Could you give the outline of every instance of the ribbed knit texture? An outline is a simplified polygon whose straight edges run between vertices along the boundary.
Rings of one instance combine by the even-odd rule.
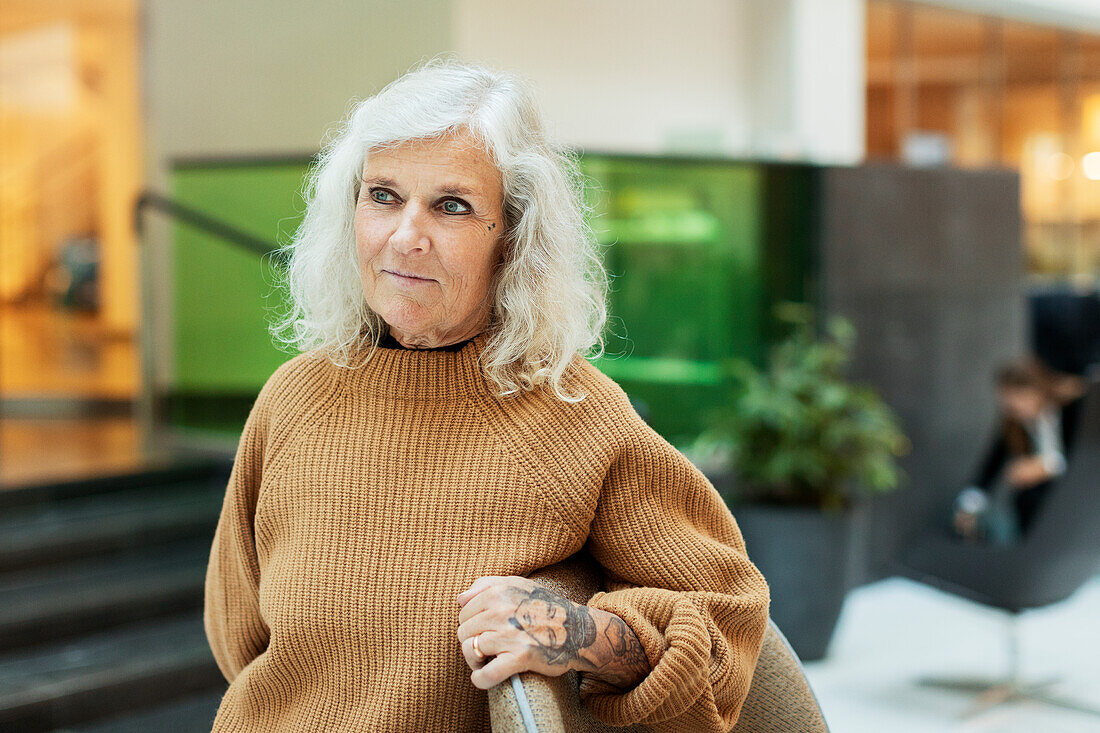
[[[589,396],[571,405],[542,390],[496,398],[479,365],[488,336],[484,332],[456,351],[385,348],[359,369],[340,368],[309,351],[282,364],[263,386],[242,431],[207,569],[204,622],[214,657],[230,685],[219,707],[213,731],[489,731],[487,692],[474,687],[458,641],[458,593],[482,575],[526,575],[584,549],[605,569],[604,590],[594,595],[588,604],[620,615],[637,634],[653,667],[648,677],[626,692],[582,674],[581,696],[596,717],[612,725],[643,723],[658,731],[729,731],[744,701],[767,624],[770,594],[764,578],[749,560],[736,522],[707,478],[636,414],[622,389],[578,354],[568,381]]]

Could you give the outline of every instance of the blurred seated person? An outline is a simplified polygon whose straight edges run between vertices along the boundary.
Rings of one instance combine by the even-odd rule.
[[[1019,540],[1032,526],[1039,506],[1056,479],[1066,471],[1068,445],[1072,438],[1084,383],[1079,377],[1054,372],[1034,357],[1004,365],[997,374],[997,393],[1000,415],[996,433],[972,482],[955,499],[953,527],[956,533],[969,540],[1006,544]]]

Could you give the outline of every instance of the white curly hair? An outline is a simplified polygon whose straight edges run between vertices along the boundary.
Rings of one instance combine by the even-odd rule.
[[[276,341],[304,352],[316,349],[337,366],[352,368],[347,358],[365,348],[368,362],[384,332],[384,320],[365,303],[352,223],[366,155],[373,148],[465,130],[481,144],[502,173],[505,247],[490,288],[493,306],[481,365],[500,397],[543,386],[559,399],[575,403],[585,396],[563,390],[564,378],[576,353],[593,358],[604,353],[603,329],[607,319],[608,278],[588,217],[576,154],[549,138],[531,85],[516,74],[437,56],[418,65],[369,98],[356,103],[312,165],[302,193],[308,207],[291,241],[274,253],[286,261],[280,284],[287,292],[288,311],[269,328]]]

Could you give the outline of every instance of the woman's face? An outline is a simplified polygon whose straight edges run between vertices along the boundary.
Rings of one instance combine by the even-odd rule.
[[[406,347],[433,347],[454,343],[478,335],[488,324],[492,306],[490,288],[495,269],[500,260],[503,237],[503,186],[499,171],[488,156],[466,132],[432,139],[412,141],[393,147],[368,151],[353,225],[366,304],[386,321],[393,336]]]

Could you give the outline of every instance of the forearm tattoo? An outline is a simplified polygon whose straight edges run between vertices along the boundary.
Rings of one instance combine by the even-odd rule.
[[[591,654],[581,657],[592,666],[587,670],[593,672],[597,677],[623,689],[631,687],[648,674],[651,668],[642,646],[636,635],[623,619],[611,613],[607,613],[607,621],[601,633],[607,644],[602,647],[607,651],[600,652],[598,646],[594,648]]]
[[[537,650],[548,664],[566,666],[593,673],[597,677],[621,688],[631,687],[649,672],[650,666],[641,644],[632,629],[618,616],[575,603],[545,588],[539,587],[530,590],[516,590],[517,605],[509,621],[514,627],[523,631],[534,641]]]

